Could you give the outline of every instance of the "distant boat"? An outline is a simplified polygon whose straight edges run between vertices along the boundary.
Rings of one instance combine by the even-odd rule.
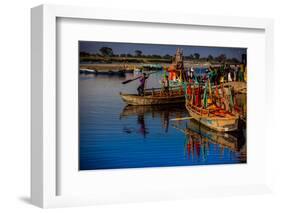
[[[115,75],[122,76],[122,77],[126,75],[124,74],[128,71],[123,70],[119,70],[115,71],[111,70],[104,70],[100,71],[92,69],[80,69],[80,74],[87,74],[85,75],[89,74],[102,75]]]
[[[116,71],[109,70],[108,72],[101,72],[103,73],[99,72],[97,73],[100,74],[105,74],[112,75],[116,75],[120,76],[125,77],[125,71],[124,70],[120,70]]]
[[[129,105],[154,105],[167,104],[184,103],[185,101],[185,96],[183,91],[182,91],[178,88],[172,88],[171,86],[170,90],[169,95],[167,95],[163,94],[162,89],[149,89],[145,91],[145,95],[144,96],[140,96],[136,94],[126,94],[120,93],[120,95],[124,102],[125,102]]]
[[[96,70],[92,69],[80,69],[80,74],[95,74],[98,72]]]

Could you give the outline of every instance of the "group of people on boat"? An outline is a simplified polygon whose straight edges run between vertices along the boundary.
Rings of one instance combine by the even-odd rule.
[[[232,66],[224,64],[218,67],[214,67],[210,66],[208,70],[207,69],[208,76],[210,80],[212,83],[216,83],[218,84],[222,82],[242,81],[244,81],[246,80],[246,68],[243,64],[239,65],[232,65]]]
[[[204,83],[208,81],[212,84],[218,85],[225,82],[240,81],[246,81],[246,69],[245,65],[229,65],[225,64],[220,66],[215,67],[210,65],[203,74],[197,74],[192,66],[185,71],[186,76],[185,77],[185,81],[190,82]],[[169,93],[169,89],[170,85],[176,85],[177,83],[179,86],[182,81],[183,83],[183,79],[180,79],[179,75],[176,75],[175,72],[169,72],[167,75],[165,71],[165,73],[162,80],[160,81],[163,93],[163,94],[168,95]],[[149,75],[145,73],[143,73],[140,79],[140,84],[137,89],[138,95],[142,96],[144,95],[145,87],[146,80],[148,79]]]
[[[242,81],[246,81],[246,69],[245,65],[241,64],[242,65],[233,65],[223,64],[223,65],[215,67],[213,66],[209,66],[204,72],[204,73],[199,74],[195,74],[194,69],[193,67],[187,69],[186,74],[189,81],[199,82],[200,83],[205,82],[208,80],[215,84],[219,84],[223,82]]]

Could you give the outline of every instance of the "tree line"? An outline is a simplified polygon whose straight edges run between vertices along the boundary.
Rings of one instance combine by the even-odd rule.
[[[131,58],[135,57],[140,58],[150,58],[159,59],[172,60],[172,58],[175,57],[168,54],[164,55],[151,54],[145,54],[140,50],[136,50],[135,49],[134,54],[126,53],[118,54],[114,54],[112,48],[108,47],[102,47],[99,49],[99,53],[90,53],[83,51],[80,52],[80,57],[88,57],[86,58],[95,57],[105,57],[103,58],[110,57],[116,57]],[[226,54],[221,54],[217,56],[208,55],[207,57],[201,57],[200,53],[195,53],[187,56],[183,56],[185,61],[186,60],[190,60],[209,61],[226,62],[237,63],[241,63],[239,62],[241,61],[234,57],[232,58],[227,58]]]

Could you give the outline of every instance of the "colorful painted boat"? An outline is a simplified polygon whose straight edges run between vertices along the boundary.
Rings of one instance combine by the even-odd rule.
[[[211,129],[221,132],[223,132],[234,131],[238,129],[238,126],[239,116],[231,113],[227,112],[224,110],[217,108],[210,108],[204,109],[204,108],[189,104],[190,103],[186,102],[186,108],[192,118]]]
[[[149,89],[145,91],[145,95],[141,96],[136,94],[124,94],[120,92],[120,95],[123,101],[127,103],[129,105],[154,105],[169,104],[184,103],[185,101],[185,96],[183,90],[179,90],[178,88],[170,88],[169,95],[165,94],[162,90],[158,88],[159,89]]]

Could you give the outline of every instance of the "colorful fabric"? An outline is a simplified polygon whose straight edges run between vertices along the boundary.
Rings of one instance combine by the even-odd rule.
[[[206,81],[205,86],[204,92],[203,99],[204,108],[207,108],[207,99],[208,99],[207,95],[208,85]]]

